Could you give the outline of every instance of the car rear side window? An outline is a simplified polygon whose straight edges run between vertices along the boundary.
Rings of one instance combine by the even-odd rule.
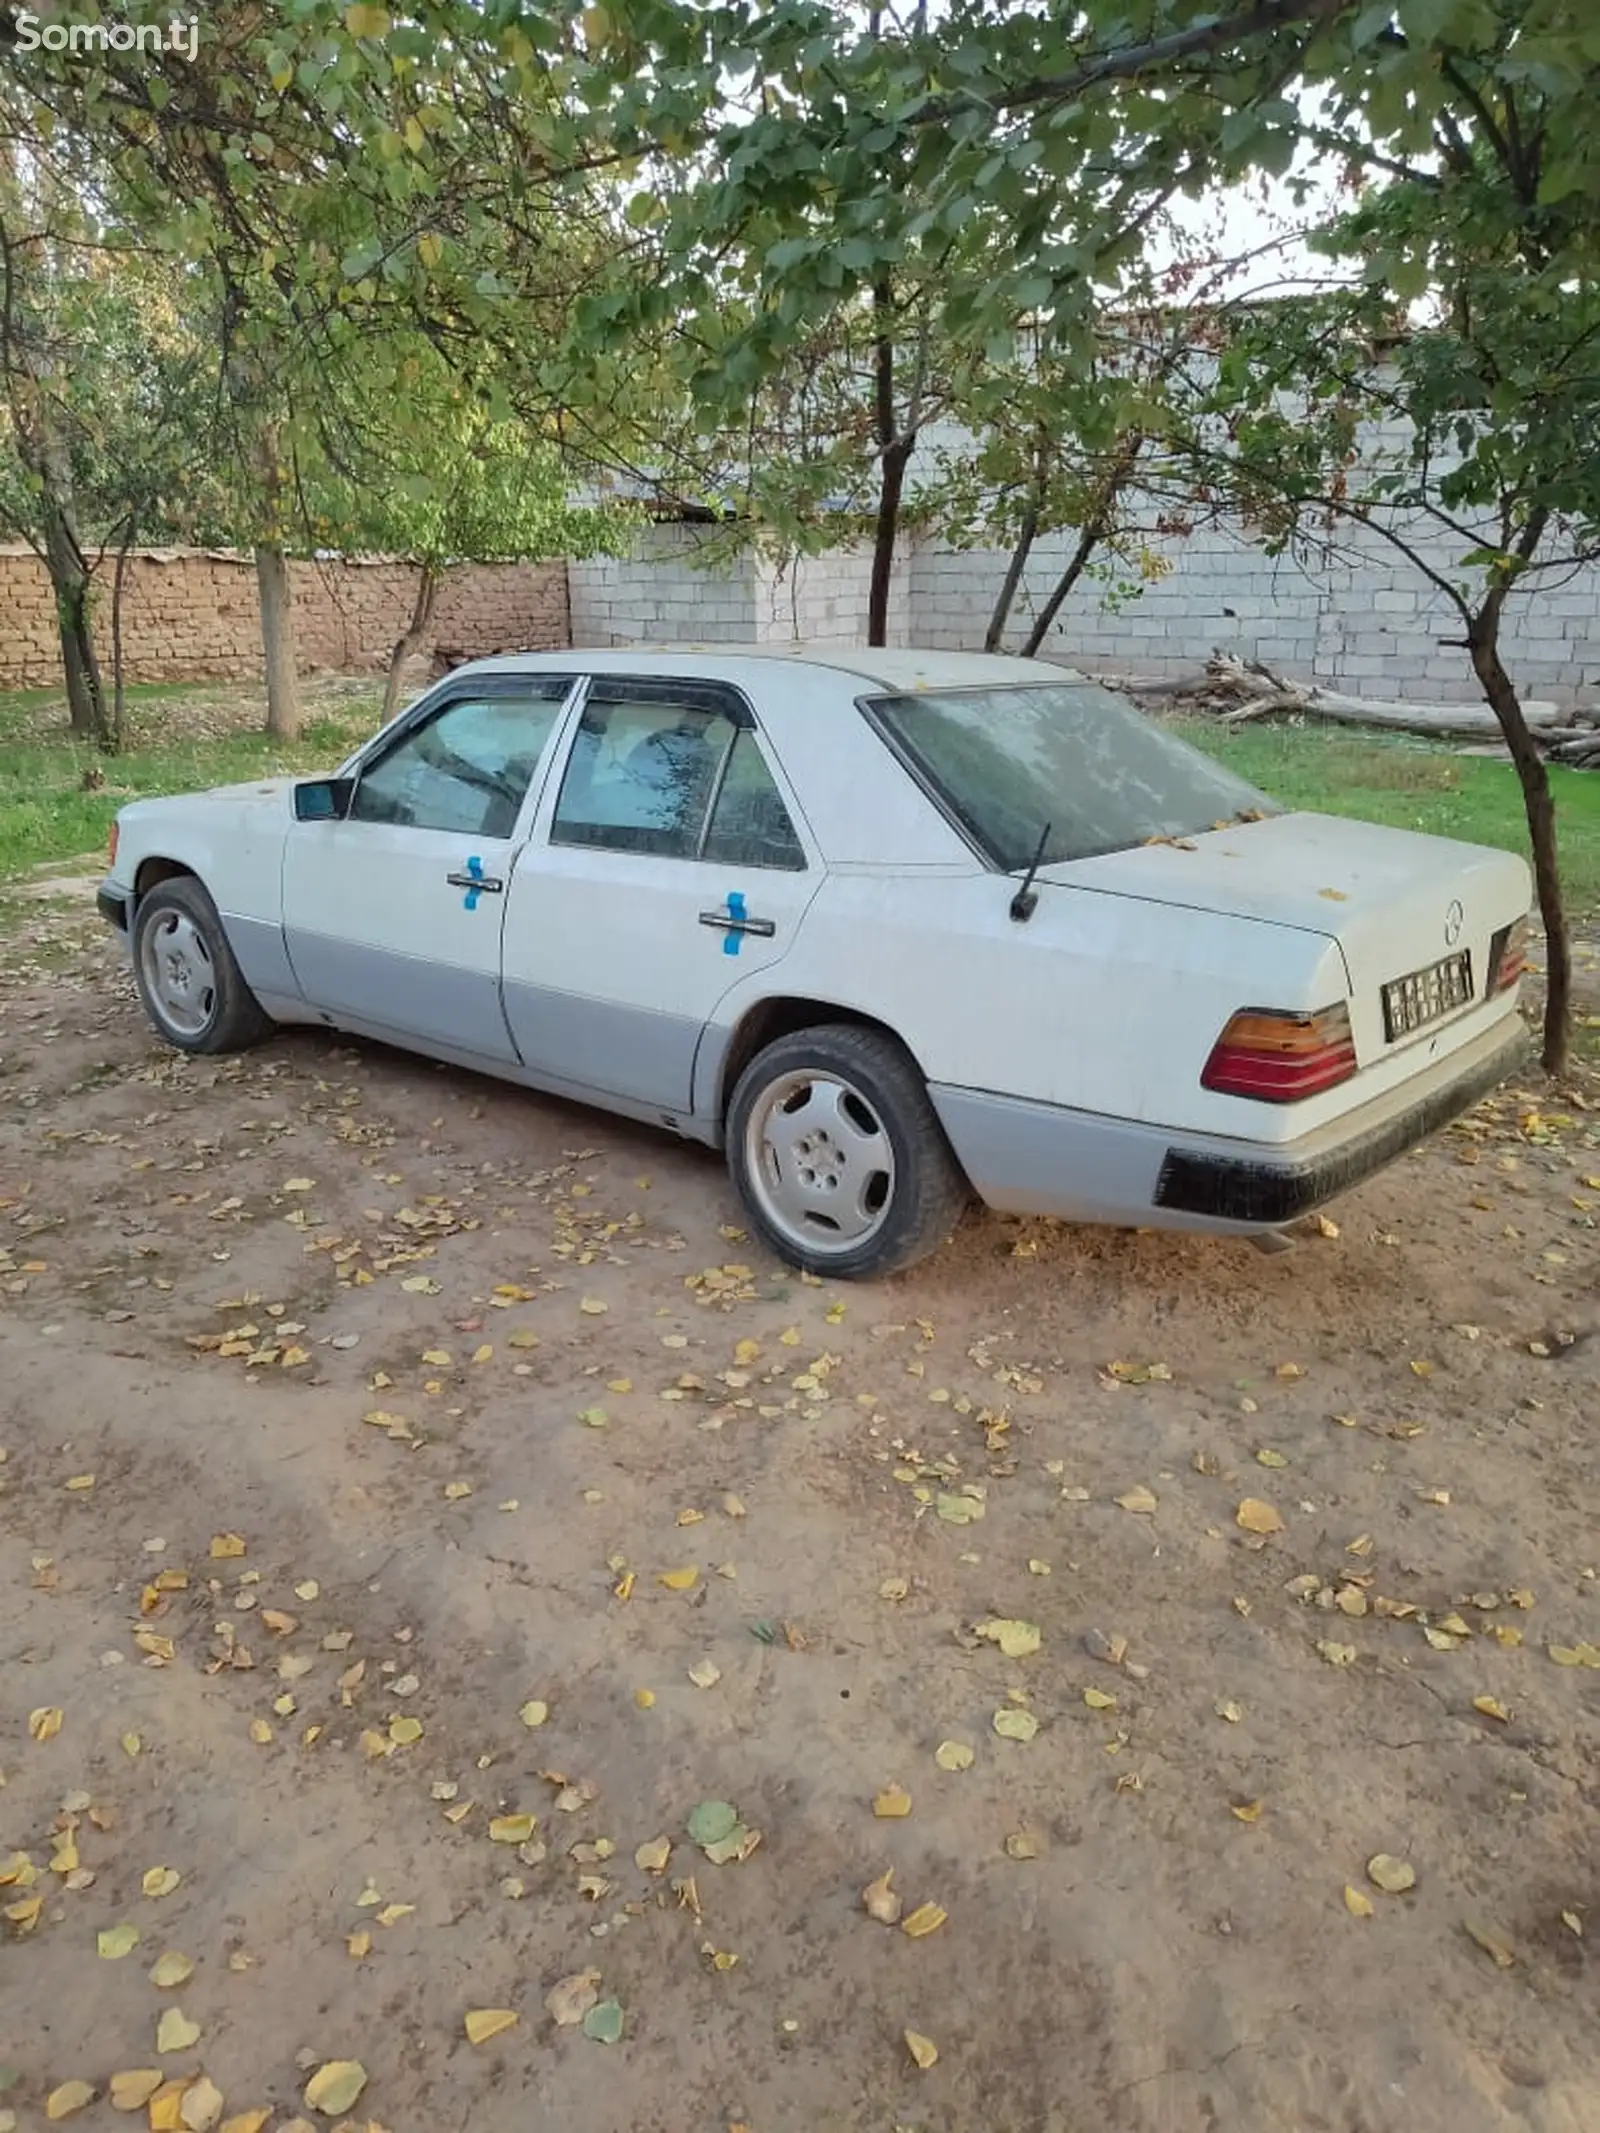
[[[1026,868],[1045,838],[1041,864],[1085,858],[1279,811],[1267,797],[1106,690],[1087,681],[881,696],[864,702],[867,715],[937,801],[999,870]]]
[[[457,698],[407,733],[359,778],[348,818],[501,840],[511,836],[532,778],[572,684],[564,676],[529,679],[525,692]]]
[[[687,690],[680,697],[664,686],[647,697],[632,689],[613,690],[598,682],[587,703],[564,776],[551,831],[551,843],[692,859],[700,856],[712,806],[740,729],[731,712],[717,708],[703,693]]]
[[[789,814],[753,732],[746,730],[738,732],[713,810],[702,856],[707,860],[738,867],[804,871],[807,861]]]

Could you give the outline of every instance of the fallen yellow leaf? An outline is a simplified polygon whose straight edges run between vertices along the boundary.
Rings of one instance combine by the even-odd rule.
[[[518,1714],[521,1721],[528,1728],[537,1728],[545,1723],[549,1715],[549,1707],[543,1700],[531,1699],[521,1706]]]
[[[179,1885],[181,1877],[176,1870],[164,1866],[150,1868],[143,1874],[141,1884],[143,1892],[147,1897],[159,1898],[168,1895]]]
[[[1082,1693],[1082,1700],[1087,1707],[1093,1710],[1111,1710],[1117,1708],[1117,1697],[1094,1687],[1086,1687]]]
[[[130,1922],[124,1922],[110,1928],[100,1930],[97,1935],[97,1953],[107,1960],[116,1960],[126,1956],[137,1945],[140,1938],[139,1928]]]
[[[537,1825],[537,1818],[529,1813],[515,1813],[496,1816],[488,1823],[488,1835],[492,1842],[504,1844],[519,1844],[525,1842],[532,1836]]]
[[[1247,1498],[1240,1502],[1236,1512],[1236,1524],[1245,1531],[1259,1535],[1270,1535],[1281,1531],[1285,1528],[1282,1518],[1273,1506],[1261,1499]]]
[[[867,1913],[877,1921],[892,1926],[900,1919],[902,1907],[901,1897],[891,1887],[893,1869],[891,1868],[862,1891],[862,1904]]]
[[[1356,1917],[1365,1918],[1373,1915],[1374,1909],[1371,1899],[1367,1897],[1363,1891],[1353,1885],[1345,1884],[1343,1892],[1343,1900],[1348,1911]]]
[[[683,1592],[692,1589],[699,1576],[698,1566],[691,1565],[659,1574],[657,1581],[660,1585],[672,1591]]]
[[[1473,1708],[1483,1715],[1503,1723],[1509,1723],[1510,1713],[1498,1700],[1491,1696],[1485,1695],[1473,1698]]]
[[[197,2042],[201,2033],[199,2026],[184,2014],[180,2008],[174,2005],[163,2010],[157,2026],[156,2050],[163,2055],[187,2050]]]
[[[910,1794],[897,1784],[891,1784],[875,1797],[872,1804],[874,1815],[880,1818],[904,1818],[912,1812],[912,1800]]]
[[[218,1560],[241,1557],[246,1553],[246,1543],[243,1537],[236,1533],[229,1532],[215,1535],[210,1542],[209,1553],[211,1558]]]
[[[179,2111],[180,2123],[187,2133],[211,2133],[220,2119],[224,2103],[223,2093],[203,2072],[188,2086],[181,2100]]]
[[[1120,1507],[1131,1513],[1142,1515],[1151,1515],[1157,1507],[1157,1497],[1145,1486],[1140,1484],[1114,1499]]]
[[[1038,1719],[1028,1710],[1011,1707],[1003,1707],[994,1713],[992,1721],[993,1730],[1001,1737],[1020,1742],[1030,1742],[1038,1733]]]
[[[1235,1818],[1247,1824],[1252,1824],[1260,1820],[1264,1807],[1264,1802],[1258,1798],[1247,1802],[1235,1803],[1230,1806],[1230,1811]]]
[[[544,2006],[556,2024],[563,2027],[578,2025],[597,2004],[601,1972],[592,1970],[570,1975],[559,1980],[545,1996]]]
[[[115,2073],[110,2077],[108,2094],[111,2107],[121,2112],[141,2110],[160,2087],[165,2077],[159,2069],[133,2069]]]
[[[520,2021],[517,2011],[509,2009],[477,2009],[466,2012],[464,2026],[467,2039],[473,2045],[480,2045],[515,2026]]]
[[[261,2133],[273,2115],[271,2107],[251,2109],[234,2115],[223,2121],[218,2133]],[[292,2133],[294,2121],[282,2127],[282,2133]],[[306,2127],[306,2122],[301,2120],[296,2123],[302,2128]]]
[[[351,2108],[365,2087],[368,2077],[360,2061],[331,2061],[323,2064],[311,2078],[304,2091],[303,2100],[307,2106],[332,2117],[340,2117]]]
[[[37,1742],[46,1742],[59,1735],[65,1715],[60,1707],[39,1707],[30,1712],[27,1724],[30,1737]]]
[[[1401,1893],[1413,1888],[1416,1880],[1415,1872],[1409,1863],[1391,1855],[1380,1853],[1368,1860],[1366,1872],[1373,1884],[1388,1893]]]
[[[905,2044],[912,2059],[919,2069],[928,2071],[938,2060],[938,2050],[933,2041],[924,2035],[908,2028],[903,2033]]]
[[[165,1951],[153,1964],[148,1974],[151,1983],[159,1989],[173,1989],[184,1984],[194,1972],[195,1963],[179,1951]]]
[[[1491,1957],[1498,1968],[1508,1969],[1514,1965],[1516,1958],[1512,1947],[1502,1934],[1482,1921],[1468,1919],[1463,1921],[1464,1930],[1480,1949]]]
[[[92,2084],[80,2079],[74,2079],[61,2084],[48,2095],[45,2106],[46,2118],[53,2122],[63,2120],[84,2108],[95,2098],[96,2090]]]
[[[901,1930],[909,1937],[917,1938],[929,1935],[946,1922],[948,1913],[935,1902],[929,1901],[917,1907],[901,1921]]]
[[[1040,1627],[1028,1621],[1010,1618],[991,1618],[975,1625],[975,1634],[996,1644],[1007,1658],[1018,1658],[1036,1653],[1042,1641]]]
[[[179,2114],[183,2096],[189,2084],[189,2077],[182,2077],[165,2082],[148,2101],[148,2122],[152,2133],[182,2133],[182,2122]]]
[[[935,1751],[934,1759],[938,1767],[948,1772],[964,1771],[974,1763],[975,1751],[968,1743],[954,1740],[940,1742]]]

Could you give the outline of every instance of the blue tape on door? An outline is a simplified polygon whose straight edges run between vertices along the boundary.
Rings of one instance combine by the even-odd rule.
[[[747,918],[746,900],[743,892],[730,892],[725,900],[729,917],[737,927],[742,927]],[[736,957],[739,953],[743,935],[740,930],[731,930],[724,936],[723,949],[725,955]]]
[[[467,890],[464,899],[464,907],[469,913],[476,910],[482,891],[480,885],[484,876],[484,867],[480,857],[472,856],[467,860],[466,871],[475,884]]]

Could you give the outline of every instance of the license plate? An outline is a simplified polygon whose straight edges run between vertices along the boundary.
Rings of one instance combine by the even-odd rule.
[[[1462,951],[1383,986],[1382,998],[1387,1041],[1392,1042],[1435,1021],[1472,1000],[1473,993],[1470,952]]]

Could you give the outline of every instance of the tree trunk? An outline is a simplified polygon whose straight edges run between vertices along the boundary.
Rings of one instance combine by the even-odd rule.
[[[880,279],[873,287],[873,306],[879,329],[874,345],[874,434],[879,453],[880,484],[871,565],[868,607],[868,644],[878,648],[887,644],[889,602],[906,469],[917,437],[913,427],[903,437],[897,434],[895,399],[895,346],[890,326],[891,292],[887,279]]]
[[[85,740],[96,739],[102,730],[103,708],[99,667],[93,640],[89,570],[76,534],[70,505],[46,490],[41,499],[46,564],[54,592],[71,731]]]
[[[985,633],[983,649],[989,654],[1000,650],[1011,611],[1039,528],[1040,509],[1036,500],[1030,497]]]
[[[1545,763],[1529,729],[1515,687],[1501,659],[1498,644],[1498,616],[1478,618],[1469,632],[1468,649],[1486,698],[1497,716],[1521,784],[1532,853],[1537,899],[1546,935],[1546,995],[1542,1039],[1542,1064],[1550,1075],[1563,1075],[1569,1066],[1571,958],[1558,865],[1555,805]]]
[[[266,733],[274,739],[291,743],[299,738],[300,727],[291,579],[282,539],[286,520],[284,472],[278,426],[270,422],[261,427],[256,446],[260,499],[261,536],[254,547],[267,694]]]
[[[386,725],[396,713],[404,665],[426,642],[435,609],[441,573],[436,565],[425,561],[421,566],[412,615],[404,632],[393,648],[387,670],[380,722]]]
[[[119,754],[125,743],[126,728],[125,703],[125,670],[123,628],[124,597],[128,562],[135,529],[130,522],[119,545],[113,578],[111,615],[112,659],[112,705],[109,720],[102,728],[99,744],[103,753]]]
[[[1000,650],[1009,620],[1041,522],[1048,484],[1052,441],[1045,426],[1040,425],[1037,431],[1028,495],[1019,532],[985,632],[984,651],[992,654]]]
[[[1137,432],[1123,442],[1108,469],[1071,558],[1030,631],[1023,648],[1023,657],[1036,658],[1062,604],[1082,575],[1109,527],[1114,507],[1133,470],[1145,438]]]
[[[259,543],[255,552],[267,696],[266,733],[279,741],[292,742],[298,739],[300,725],[290,576],[284,550],[278,543]]]

